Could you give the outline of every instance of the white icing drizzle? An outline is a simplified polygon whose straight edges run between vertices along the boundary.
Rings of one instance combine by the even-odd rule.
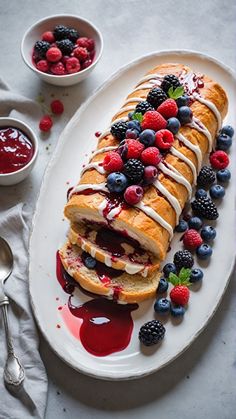
[[[108,220],[112,220],[119,214],[121,210],[120,206],[118,206],[114,208],[109,212],[108,213],[106,217]]]
[[[158,81],[162,81],[164,77],[165,76],[157,73],[151,73],[149,74],[148,74],[144,76],[143,77],[138,83],[137,86],[141,84],[146,81],[154,80],[156,83],[157,79]]]
[[[108,188],[106,187],[106,183],[104,182],[105,183],[95,184],[80,184],[74,187],[70,193],[69,196],[70,199],[72,195],[75,194],[79,192],[83,192],[84,190],[91,189],[95,191],[98,191],[109,192]]]
[[[126,101],[125,101],[123,106],[129,103],[135,102],[138,103],[142,102],[144,99],[145,98],[137,97],[133,97],[126,99]]]
[[[170,240],[173,236],[173,230],[172,226],[168,223],[155,211],[149,206],[145,204],[142,201],[135,205],[135,207],[139,209],[155,221],[160,224],[163,228],[167,230],[170,236]]]
[[[109,255],[105,255],[105,259],[104,262],[106,266],[111,267],[112,265],[112,260],[110,256]]]
[[[98,138],[98,142],[99,141],[105,137],[110,134],[110,128],[106,129]]]
[[[187,124],[186,125],[190,127],[195,129],[201,133],[203,133],[206,137],[208,140],[208,152],[210,152],[212,148],[213,144],[213,139],[210,132],[209,131],[203,123],[198,119],[194,117],[193,116],[192,122]]]
[[[179,218],[179,217],[182,211],[181,207],[177,198],[173,195],[162,185],[160,181],[156,180],[153,184],[154,187],[160,191],[163,196],[165,196],[170,203],[174,209],[176,214],[176,221],[178,224]]]
[[[188,197],[190,198],[192,193],[192,189],[191,185],[183,175],[176,170],[173,166],[166,162],[166,163],[168,167],[166,167],[163,163],[159,163],[158,167],[163,173],[172,178],[178,183],[179,183],[186,187],[186,188],[188,192]]]
[[[117,116],[124,112],[134,110],[136,106],[137,105],[131,105],[124,107],[119,110],[115,115],[116,116]]]
[[[143,271],[142,274],[143,277],[147,277],[148,271],[149,271],[148,266],[146,266]]]
[[[100,173],[101,174],[105,174],[106,172],[101,164],[103,162],[93,162],[88,164],[82,169],[81,173],[81,177],[87,170],[94,169]]]
[[[197,171],[193,162],[189,159],[183,154],[180,151],[173,147],[171,147],[170,152],[176,157],[180,159],[186,163],[190,168],[193,174],[193,181],[195,185],[197,181]]]
[[[222,119],[221,115],[219,111],[215,105],[215,104],[208,100],[202,97],[198,94],[194,94],[193,97],[200,102],[208,107],[214,114],[217,120],[218,126],[218,130],[221,127],[222,123]]]
[[[107,205],[107,201],[105,198],[100,204],[98,207],[98,211],[101,216],[104,217],[103,212]]]
[[[128,116],[126,117],[124,117],[118,118],[112,121],[111,125],[115,124],[113,123],[121,122],[125,122],[129,120]]]
[[[117,149],[117,146],[106,146],[108,147],[104,147],[94,151],[91,156],[90,160],[91,162],[92,158],[99,154],[109,151],[112,151]]]
[[[133,92],[140,91],[138,90],[152,89],[155,85],[157,83],[153,82],[151,84],[151,82],[149,83],[145,83],[147,84],[140,85],[134,89],[133,88]]]
[[[200,170],[202,162],[202,153],[200,147],[197,145],[192,144],[183,134],[179,133],[174,136],[185,145],[192,151],[193,151],[196,156],[198,164],[198,170]]]

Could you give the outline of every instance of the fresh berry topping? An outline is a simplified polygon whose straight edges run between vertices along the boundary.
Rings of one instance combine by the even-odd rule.
[[[81,69],[84,69],[88,67],[92,64],[92,60],[90,59],[88,59],[82,63]]]
[[[36,67],[39,71],[46,72],[49,70],[49,66],[47,60],[41,60],[36,63]]]
[[[166,119],[168,119],[172,117],[176,117],[178,112],[178,108],[175,100],[170,98],[166,100],[157,108],[157,111]]]
[[[152,184],[157,179],[158,175],[158,171],[156,167],[151,165],[150,166],[146,166],[144,169],[144,179],[146,184]]]
[[[121,157],[117,152],[113,151],[111,151],[105,155],[103,162],[103,166],[105,170],[109,173],[122,171],[124,165]]]
[[[146,147],[152,146],[154,144],[155,140],[155,132],[153,130],[149,129],[146,129],[142,131],[139,136],[139,141]]]
[[[150,129],[156,131],[166,128],[167,122],[162,116],[161,114],[160,114],[156,111],[148,111],[144,114],[143,119],[141,125],[143,130],[146,129]]]
[[[161,89],[162,89],[167,93],[172,86],[174,89],[180,86],[181,86],[181,84],[179,80],[175,75],[171,74],[164,76],[162,83],[161,84]]]
[[[189,102],[189,97],[186,95],[184,95],[180,97],[176,100],[177,105],[179,108],[183,106],[188,106]]]
[[[66,69],[69,74],[72,74],[78,72],[80,69],[80,64],[79,60],[75,57],[73,57],[69,58],[66,62]]]
[[[147,147],[141,154],[141,159],[144,164],[144,165],[149,166],[149,165],[156,166],[160,163],[162,157],[159,151],[156,147]]]
[[[124,197],[125,201],[130,205],[134,205],[141,201],[142,197],[143,199],[143,194],[144,192],[142,187],[138,185],[131,185],[125,190]]]
[[[150,346],[156,344],[161,341],[164,337],[165,333],[165,328],[159,320],[153,320],[146,323],[140,328],[139,335],[139,340],[146,346]]]
[[[196,192],[195,196],[197,199],[200,198],[207,198],[207,192],[203,189],[198,189]]]
[[[184,307],[179,305],[175,305],[171,304],[170,311],[171,315],[176,318],[183,317],[185,313],[185,309]]]
[[[165,278],[168,278],[170,273],[172,273],[176,274],[177,272],[175,264],[171,263],[167,263],[163,268],[163,273]]]
[[[211,257],[212,253],[212,249],[209,245],[204,243],[205,244],[203,244],[199,247],[197,248],[196,253],[199,259],[204,260],[209,259],[207,258]]]
[[[192,110],[187,106],[183,106],[179,108],[178,112],[177,117],[182,125],[189,123],[192,121],[192,115],[193,117]]]
[[[66,73],[65,68],[62,62],[60,61],[56,63],[55,63],[50,66],[50,70],[53,74],[58,75],[65,75]]]
[[[39,123],[39,129],[44,132],[48,132],[51,128],[53,126],[53,122],[50,116],[48,115],[44,115],[41,119]]]
[[[221,134],[225,134],[232,138],[234,135],[234,130],[232,126],[228,125],[227,125],[223,127],[220,131]]]
[[[180,233],[185,232],[188,228],[188,224],[185,220],[181,219],[183,220],[180,220],[178,225],[176,226],[175,231]]]
[[[217,136],[216,146],[218,150],[221,150],[226,151],[231,147],[232,143],[232,138],[226,134],[224,133],[222,133]]]
[[[197,184],[202,187],[207,187],[214,183],[214,182],[216,178],[215,173],[211,167],[207,166],[203,166],[201,169],[197,178]]]
[[[181,285],[177,285],[171,290],[170,295],[171,300],[173,304],[184,306],[188,303],[190,295],[189,288],[188,290],[187,286]]]
[[[91,39],[84,37],[80,37],[82,38],[77,39],[76,44],[81,47],[85,48],[89,51],[95,50],[94,49],[95,45],[93,39]]]
[[[128,126],[127,122],[117,122],[112,125],[110,130],[111,134],[115,137],[120,141],[124,139],[126,134],[127,128],[128,130]]]
[[[45,41],[37,41],[34,46],[34,50],[35,56],[37,59],[44,59],[48,50],[50,47],[50,43]]]
[[[42,40],[47,42],[51,44],[51,43],[55,42],[55,38],[53,34],[53,32],[49,31],[45,32],[44,32],[42,36]]]
[[[135,109],[136,114],[137,113],[141,113],[144,114],[146,112],[151,110],[153,111],[155,110],[152,105],[148,102],[147,101],[143,101],[139,103],[138,104]]]
[[[167,119],[167,130],[171,131],[174,135],[178,133],[179,130],[181,125],[178,119],[174,117]]]
[[[217,219],[219,215],[216,207],[212,200],[209,198],[198,198],[191,203],[192,209],[193,211],[197,216],[205,218],[209,220],[215,220]]]
[[[107,186],[110,192],[120,193],[124,191],[128,185],[128,181],[126,177],[123,173],[117,172],[112,172],[114,173],[110,173],[107,178]]]
[[[65,55],[70,55],[74,48],[74,44],[68,39],[62,39],[64,40],[57,41],[56,44],[59,49],[60,49],[64,56]]]
[[[127,124],[128,129],[137,130],[139,132],[141,132],[141,127],[139,121],[135,120],[130,120],[132,121],[128,121]]]
[[[224,197],[225,193],[225,188],[222,186],[218,184],[214,185],[210,188],[210,195],[212,199],[222,199]]]
[[[124,168],[124,172],[125,174],[128,178],[130,182],[134,184],[139,183],[142,179],[144,171],[144,167],[140,160],[136,159],[130,159],[125,163]]]
[[[66,26],[62,25],[57,25],[54,29],[53,33],[56,40],[61,40],[67,38],[68,38],[70,30]]]
[[[192,229],[197,230],[197,231],[201,229],[203,223],[201,219],[200,218],[195,216],[196,217],[191,217],[189,221],[188,222],[189,228]]]
[[[198,247],[203,243],[203,241],[200,235],[197,231],[193,229],[190,229],[186,231],[184,235],[183,240],[184,247],[188,249],[189,250],[194,250]]]
[[[213,241],[215,239],[216,235],[216,231],[214,227],[210,226],[204,226],[201,231],[201,236],[204,241],[209,242]]]
[[[53,100],[50,105],[51,109],[51,111],[55,114],[59,115],[63,113],[64,111],[64,107],[63,103],[59,100]]]
[[[174,263],[177,269],[179,270],[182,268],[192,268],[194,262],[193,258],[191,254],[188,250],[179,250],[181,251],[177,251],[174,256]]]
[[[56,62],[60,61],[60,60],[62,57],[62,53],[59,48],[55,47],[50,47],[52,48],[49,48],[46,54],[46,57],[48,61],[53,63]]]
[[[166,292],[168,288],[169,285],[168,281],[164,278],[160,278],[159,284],[157,289],[157,293],[162,294]]]
[[[95,259],[89,254],[85,252],[83,252],[82,255],[82,260],[85,266],[89,269],[94,269],[96,265],[96,259]]]
[[[76,47],[78,48],[75,48],[73,52],[75,57],[79,59],[80,62],[85,62],[88,57],[88,52],[86,48],[80,47]]]
[[[216,169],[221,170],[219,169],[224,169],[228,166],[229,162],[229,158],[227,154],[223,151],[221,150],[217,150],[210,155],[210,162],[213,168]]]
[[[168,299],[164,298],[159,298],[161,299],[157,299],[154,305],[154,311],[159,314],[165,314],[169,313],[170,309],[170,301]]]
[[[138,159],[144,149],[144,145],[138,141],[137,141],[133,139],[127,139],[126,142],[127,147],[127,151],[126,158],[129,159]]]
[[[162,129],[158,131],[157,131],[155,135],[155,146],[163,150],[169,150],[172,145],[174,141],[174,138],[173,133],[166,129]]]
[[[231,176],[231,174],[229,170],[227,169],[222,169],[220,170],[216,173],[217,180],[220,182],[225,183],[226,183],[230,180]]]
[[[191,283],[195,283],[201,281],[203,278],[203,273],[201,269],[195,268],[191,270],[191,272],[190,279],[189,279]]]
[[[147,96],[147,100],[155,109],[168,98],[166,94],[162,89],[156,87],[149,91],[149,92]]]
[[[126,134],[126,138],[129,139],[137,139],[139,134],[139,132],[135,129],[127,129]]]
[[[70,27],[69,32],[68,38],[74,43],[76,42],[79,37],[79,34],[77,30],[73,28],[71,28]]]

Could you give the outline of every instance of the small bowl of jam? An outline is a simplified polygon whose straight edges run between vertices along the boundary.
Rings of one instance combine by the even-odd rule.
[[[36,161],[38,150],[38,142],[34,133],[28,125],[14,118],[2,117],[0,119],[0,185],[5,186],[14,185],[24,180],[30,173]]]

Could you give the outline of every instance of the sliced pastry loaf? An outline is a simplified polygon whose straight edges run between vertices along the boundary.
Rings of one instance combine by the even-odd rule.
[[[130,275],[124,272],[108,267],[102,263],[97,261],[94,269],[88,269],[85,265],[83,259],[83,250],[77,246],[71,244],[68,240],[59,252],[61,261],[66,271],[79,283],[81,287],[90,292],[101,295],[108,297],[106,298],[115,299],[121,303],[136,303],[155,296],[159,281],[160,274],[155,273],[146,278],[145,278],[139,274]]]

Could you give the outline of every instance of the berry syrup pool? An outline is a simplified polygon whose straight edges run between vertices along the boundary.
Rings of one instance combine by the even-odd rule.
[[[65,270],[60,259],[59,252],[57,252],[57,260],[56,271],[58,281],[64,291],[70,294],[67,305],[58,307],[59,311],[60,310],[65,323],[68,328],[75,337],[79,338],[84,348],[93,355],[101,357],[124,350],[128,345],[132,336],[133,326],[133,319],[130,313],[138,308],[138,304],[130,304],[122,305],[106,299],[102,297],[97,297],[90,300],[79,306],[74,306],[72,302],[73,293],[77,284],[73,279]],[[110,267],[109,276],[112,277],[112,270]],[[79,320],[77,324],[75,319]]]
[[[15,172],[26,166],[31,160],[34,154],[34,147],[32,143],[24,133],[20,130],[16,128],[10,127],[2,127],[0,130],[0,174],[4,174],[11,173]]]

